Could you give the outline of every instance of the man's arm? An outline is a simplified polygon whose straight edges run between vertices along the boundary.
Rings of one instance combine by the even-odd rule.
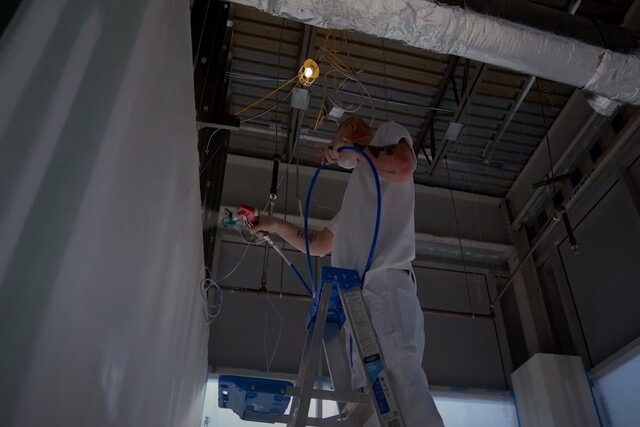
[[[354,146],[363,150],[370,157],[376,168],[381,176],[390,181],[394,181],[399,182],[411,179],[416,166],[416,159],[406,139],[402,138],[397,144],[382,146],[373,146],[354,143]]]
[[[281,238],[300,251],[306,253],[304,233],[304,229],[288,222],[277,218],[265,216],[261,216],[259,224],[249,229],[252,234],[260,232],[265,232],[278,234]],[[308,238],[311,255],[316,256],[324,256],[331,252],[333,241],[333,234],[327,227],[322,230],[309,230]]]

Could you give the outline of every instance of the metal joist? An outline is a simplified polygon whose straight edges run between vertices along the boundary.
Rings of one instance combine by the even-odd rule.
[[[454,73],[459,61],[459,57],[453,55],[449,60],[443,76],[441,80],[431,103],[430,108],[425,117],[424,123],[419,136],[414,145],[414,150],[417,154],[423,146],[428,136],[433,135],[433,122],[435,118],[437,109],[439,108],[446,93],[449,83],[455,79]],[[432,149],[432,157],[436,153],[434,153]]]
[[[461,101],[456,110],[452,119],[452,122],[459,122],[460,120],[467,111],[471,104],[472,99],[479,89],[486,74],[489,67],[485,64],[481,64],[476,70],[471,81],[462,97]],[[444,138],[443,145],[438,153],[437,152],[433,162],[430,174],[432,176],[436,174],[438,167],[447,153],[450,145],[450,140]]]
[[[231,39],[231,27],[229,23],[230,4],[215,0],[195,0],[191,11],[192,31],[192,46],[194,70],[194,83],[197,119],[200,123],[204,122],[212,124],[228,123],[232,125],[237,119],[229,115],[229,104],[227,96],[228,82],[225,76]],[[203,232],[205,265],[211,269],[217,222],[217,213],[220,207],[223,181],[229,138],[228,131],[206,127],[198,130],[198,145],[200,157],[200,186],[203,209],[203,223],[205,227]]]

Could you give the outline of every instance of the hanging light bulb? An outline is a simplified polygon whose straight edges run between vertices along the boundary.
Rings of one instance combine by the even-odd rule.
[[[306,67],[304,70],[304,75],[306,78],[310,78],[312,76],[313,72],[313,68],[311,67]]]
[[[299,71],[298,75],[298,79],[300,83],[304,86],[310,86],[315,80],[319,76],[320,70],[318,65],[315,60],[310,58],[305,60],[302,66]]]

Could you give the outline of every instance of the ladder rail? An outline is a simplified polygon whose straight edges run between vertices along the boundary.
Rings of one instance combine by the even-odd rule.
[[[325,328],[330,296],[331,296],[330,287],[321,293],[320,304],[316,319],[313,323],[312,332],[311,336],[308,334],[296,384],[300,389],[300,396],[294,397],[291,408],[291,419],[289,420],[288,427],[305,427],[308,416],[311,398],[311,392],[315,378],[314,372],[316,368],[319,358],[319,354],[322,349],[322,343]]]

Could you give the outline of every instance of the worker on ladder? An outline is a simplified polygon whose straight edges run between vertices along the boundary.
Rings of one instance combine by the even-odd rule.
[[[325,229],[309,231],[309,247],[312,255],[321,256],[331,253],[332,266],[357,270],[362,277],[366,264],[371,238],[375,228],[376,196],[375,184],[368,166],[360,163],[358,156],[353,152],[338,152],[340,147],[352,145],[362,149],[372,160],[380,177],[382,204],[378,243],[371,267],[364,278],[362,294],[380,345],[387,370],[407,427],[441,427],[443,423],[430,393],[426,375],[421,366],[425,342],[424,319],[416,291],[416,285],[411,263],[415,257],[414,190],[413,175],[417,162],[409,132],[396,122],[386,122],[375,132],[361,118],[351,117],[342,122],[331,143],[325,150],[325,160],[353,170],[346,189],[340,211]],[[300,251],[305,252],[304,231],[295,225],[273,217],[261,217],[258,225],[252,229],[251,233],[264,232],[275,233]],[[351,363],[352,388],[364,387],[366,381],[361,363]],[[364,426],[377,426],[376,417],[372,416]],[[347,353],[352,347],[352,338],[347,330]]]

